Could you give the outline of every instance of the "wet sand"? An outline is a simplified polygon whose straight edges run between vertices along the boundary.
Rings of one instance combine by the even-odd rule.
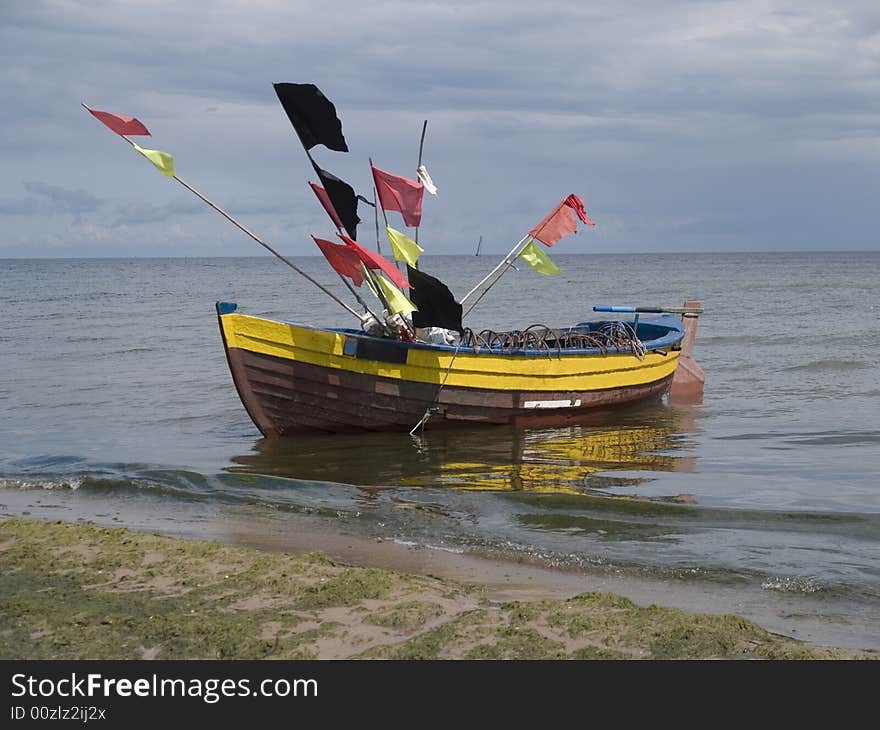
[[[869,637],[876,634],[873,612],[866,613],[863,625],[837,619],[832,602],[825,596],[760,589],[689,578],[680,579],[640,576],[617,570],[566,568],[512,555],[452,552],[446,549],[363,537],[336,519],[286,512],[274,512],[243,506],[143,499],[134,500],[108,492],[97,494],[66,489],[33,491],[9,489],[0,494],[0,515],[92,523],[197,540],[215,540],[224,544],[274,552],[301,554],[319,550],[336,562],[478,584],[487,599],[497,603],[569,598],[586,592],[610,592],[627,598],[640,606],[658,605],[693,612],[740,615],[769,631],[815,645],[876,652],[879,645]]]
[[[480,584],[433,575],[439,552],[374,541],[371,559],[393,564],[395,569],[351,566],[320,552],[269,551],[72,522],[0,517],[0,658],[194,658],[769,658],[848,658],[872,655],[817,647],[772,634],[740,616],[692,613],[656,605],[640,606],[626,597],[603,591],[582,592],[568,597],[550,597],[538,567],[521,565],[505,575],[485,568],[493,561],[458,554],[443,559],[443,564],[480,573]],[[327,535],[325,545],[358,552],[366,547],[351,537],[340,542]],[[263,531],[264,547],[280,548],[279,541]],[[242,533],[234,541],[256,541],[256,536]]]

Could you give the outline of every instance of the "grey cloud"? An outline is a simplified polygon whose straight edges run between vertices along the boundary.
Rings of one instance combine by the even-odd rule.
[[[188,216],[202,214],[205,210],[205,205],[182,201],[161,205],[153,205],[148,203],[130,202],[117,205],[108,225],[112,228],[117,228],[122,226],[139,225],[170,220],[177,216]]]
[[[446,252],[471,249],[474,231],[512,239],[562,193],[581,192],[598,222],[614,220],[595,241],[612,249],[667,246],[717,230],[731,237],[724,245],[747,245],[767,234],[783,247],[822,239],[806,212],[821,206],[827,220],[847,221],[862,245],[874,245],[862,188],[880,152],[880,10],[874,2],[803,0],[795,5],[765,0],[592,3],[532,2],[334,3],[330,19],[322,2],[265,0],[190,5],[164,0],[101,4],[6,0],[0,32],[0,89],[11,102],[0,108],[0,151],[15,170],[31,169],[34,157],[67,190],[93,189],[96,200],[55,197],[37,191],[18,201],[7,191],[0,210],[24,228],[28,216],[75,210],[98,225],[99,211],[116,227],[131,225],[159,238],[147,223],[184,222],[194,238],[209,224],[190,201],[166,202],[160,178],[148,177],[78,105],[81,99],[114,112],[137,114],[157,136],[149,143],[174,154],[180,170],[231,211],[277,226],[309,251],[307,234],[322,221],[304,181],[312,174],[270,87],[273,81],[315,81],[336,104],[353,154],[346,156],[318,150],[319,163],[363,190],[369,187],[366,154],[382,160],[388,169],[406,173],[413,164],[421,119],[430,119],[426,158],[442,194],[427,203],[424,236]],[[120,203],[110,181],[133,187],[123,195],[139,202]]]
[[[11,215],[48,215],[92,212],[98,209],[102,203],[95,195],[83,190],[73,190],[42,182],[32,181],[23,183],[25,190],[30,194],[23,199],[0,201],[0,213]]]
[[[202,202],[185,199],[161,205],[154,205],[142,202],[130,202],[117,205],[109,225],[115,227],[144,224],[170,220],[178,216],[191,216],[205,214],[218,215]],[[224,209],[234,217],[290,214],[291,206],[278,203],[277,204],[261,203],[257,201],[245,202],[233,202],[224,205]]]

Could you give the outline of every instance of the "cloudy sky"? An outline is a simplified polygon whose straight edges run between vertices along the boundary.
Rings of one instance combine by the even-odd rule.
[[[0,0],[0,257],[73,256],[259,255],[261,249],[172,180],[167,179],[82,109],[79,103],[141,119],[154,135],[139,142],[174,154],[179,175],[286,253],[314,254],[310,233],[331,235],[332,227],[306,184],[314,175],[271,86],[276,81],[316,83],[336,105],[351,153],[315,148],[317,162],[367,195],[370,191],[368,156],[383,169],[414,177],[421,123],[428,119],[425,160],[440,194],[426,199],[421,239],[431,253],[471,253],[482,234],[484,250],[504,252],[567,193],[579,193],[598,227],[559,243],[560,251],[878,250],[876,221],[880,151],[880,3],[789,0],[563,2],[508,0],[456,2],[293,0]],[[361,207],[361,240],[374,235],[370,208]]]

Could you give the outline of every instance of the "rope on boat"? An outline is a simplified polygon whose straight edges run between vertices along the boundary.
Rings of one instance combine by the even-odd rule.
[[[484,349],[497,352],[512,353],[519,351],[534,352],[539,350],[545,351],[549,358],[554,354],[560,355],[567,350],[596,348],[604,355],[613,350],[617,352],[630,352],[640,360],[646,356],[646,348],[629,323],[618,321],[609,321],[601,324],[597,330],[585,332],[573,328],[563,329],[554,329],[542,324],[534,324],[523,330],[499,332],[488,329],[479,332],[466,328],[460,346],[471,347],[478,353]]]
[[[500,332],[487,329],[479,332],[466,328],[456,347],[433,401],[421,418],[408,433],[414,437],[417,430],[423,430],[431,415],[436,412],[439,399],[461,347],[471,347],[477,353],[484,349],[491,352],[546,351],[549,358],[555,353],[560,356],[564,350],[596,348],[604,355],[612,349],[619,353],[630,352],[639,360],[644,359],[647,351],[645,345],[638,337],[632,326],[622,321],[615,320],[601,323],[597,330],[586,332],[573,329],[555,329],[542,324],[534,324],[523,330]]]
[[[439,387],[432,403],[427,409],[419,421],[410,431],[409,435],[414,437],[416,430],[420,429],[424,432],[424,427],[432,414],[436,411],[436,407],[442,390],[446,383],[452,367],[462,345],[461,338],[459,342],[456,346],[455,350]]]

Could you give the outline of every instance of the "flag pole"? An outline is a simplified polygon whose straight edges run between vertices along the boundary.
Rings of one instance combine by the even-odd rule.
[[[384,328],[386,332],[391,333],[390,328],[386,326],[369,307],[357,292],[347,278],[337,271],[338,276],[369,315],[370,315]],[[337,235],[342,235],[342,231],[337,225]]]
[[[383,217],[386,227],[388,227],[388,223],[387,214],[384,207],[381,203],[381,201],[378,197],[375,184],[374,185],[374,191],[377,198],[377,202],[379,206],[382,210]],[[371,158],[368,158],[371,169],[371,173],[372,175],[373,164]]]
[[[298,267],[285,256],[277,251],[240,223],[233,217],[175,174],[174,179],[198,197],[272,254],[321,290],[349,312],[360,320],[362,316],[303,270]]]
[[[371,282],[374,293],[380,301],[383,307],[389,314],[393,314],[389,301],[385,295],[381,285],[378,280],[378,275],[368,268],[362,263],[362,269],[366,277]],[[414,327],[410,327],[403,314],[401,316],[405,328],[414,338],[415,332]],[[387,322],[381,323],[386,329],[386,331],[392,331]],[[341,237],[341,232],[338,233]]]
[[[387,218],[387,214],[381,202],[378,198],[376,187],[374,181],[374,194],[376,197],[377,208],[381,207],[386,229],[390,226]],[[378,210],[376,213],[377,241],[377,247],[379,250],[380,255],[382,250],[379,246],[378,215]],[[394,263],[397,268],[403,273],[402,269],[399,262],[395,260]],[[371,175],[373,167],[372,159],[368,158],[371,168]],[[415,231],[419,231],[417,227]]]
[[[531,237],[527,234],[510,250],[497,266],[493,269],[465,295],[461,298],[460,302],[463,303],[500,270],[503,266],[507,265],[502,272],[502,274],[513,265],[513,261],[529,238]]]
[[[354,316],[360,320],[361,316],[352,308],[284,256],[271,247],[251,231],[193,187],[180,178],[175,173],[174,179],[223,216],[255,241],[298,273],[315,285]],[[118,135],[131,146],[134,147],[134,143],[123,135]],[[82,106],[88,111],[90,111],[88,106],[81,102]]]
[[[427,124],[427,120],[424,120],[423,126],[420,139],[418,160],[417,167],[417,173],[422,164],[423,153],[423,149]],[[415,243],[418,244],[419,234],[419,226],[416,226],[415,231]],[[417,260],[415,268],[418,269]]]
[[[377,192],[375,184],[373,185],[374,195],[374,216],[376,233],[377,247],[378,252],[381,256],[381,250],[378,213],[378,199]],[[384,209],[383,214],[384,216]]]
[[[516,257],[511,257],[508,262],[506,267],[502,269],[497,276],[486,289],[482,291],[475,301],[471,305],[463,315],[462,318],[466,317],[476,306],[488,292],[513,265],[513,262]]]

